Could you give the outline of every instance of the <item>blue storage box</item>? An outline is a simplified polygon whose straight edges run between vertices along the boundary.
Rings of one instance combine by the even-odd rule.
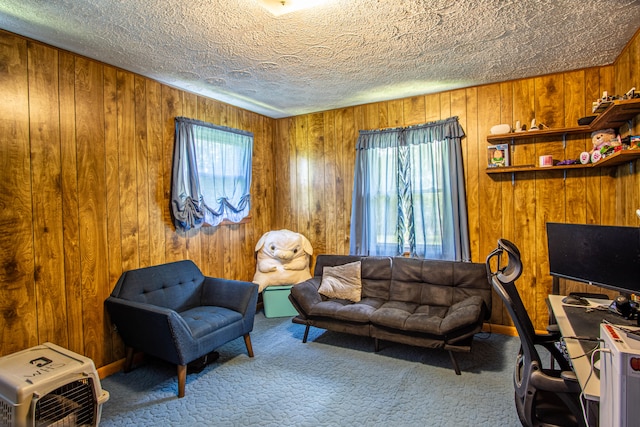
[[[291,317],[298,314],[288,298],[292,285],[286,285],[282,286],[268,286],[262,291],[265,317],[269,318],[276,317]]]

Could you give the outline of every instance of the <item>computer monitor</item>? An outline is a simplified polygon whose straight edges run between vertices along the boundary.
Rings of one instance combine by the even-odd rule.
[[[551,275],[575,281],[587,283],[614,290],[626,295],[635,294],[640,294],[640,227],[612,226],[581,224],[554,223],[548,222],[547,226],[549,265]]]

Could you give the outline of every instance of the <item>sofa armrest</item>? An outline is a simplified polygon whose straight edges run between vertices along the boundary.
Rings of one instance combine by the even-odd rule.
[[[479,296],[471,296],[451,306],[448,310],[441,324],[441,331],[443,335],[447,334],[458,329],[482,323],[482,319],[484,312],[484,300]]]
[[[110,296],[105,302],[105,306],[122,339],[126,345],[176,364],[186,364],[191,360],[184,360],[183,353],[180,349],[186,342],[194,342],[190,329],[182,317],[173,310],[144,303],[136,302]]]
[[[298,307],[303,310],[305,315],[309,314],[313,306],[321,302],[322,298],[318,291],[321,279],[320,277],[313,277],[313,278],[295,285],[291,289],[291,296],[296,302]]]
[[[204,305],[224,307],[242,313],[244,317],[251,310],[255,313],[257,303],[258,285],[254,283],[227,279],[209,277],[205,277],[203,285],[201,304]]]

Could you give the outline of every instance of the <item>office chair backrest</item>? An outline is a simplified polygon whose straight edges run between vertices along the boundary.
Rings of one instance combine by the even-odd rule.
[[[517,290],[515,283],[522,273],[522,263],[520,257],[520,252],[516,246],[511,242],[505,239],[499,239],[497,248],[487,257],[486,266],[494,289],[503,301],[513,321],[521,341],[523,352],[528,359],[540,362],[540,359],[534,344],[535,329]],[[501,267],[501,258],[503,253],[506,253],[508,261],[507,266]],[[496,270],[492,271],[491,264],[494,257],[496,262]]]
[[[520,277],[523,268],[518,248],[508,240],[500,239],[497,248],[487,257],[486,266],[493,288],[503,301],[516,327],[521,343],[520,351],[516,359],[514,374],[514,381],[516,408],[521,422],[526,426],[585,426],[579,402],[579,383],[570,384],[562,377],[563,371],[543,370],[541,360],[536,348],[537,344],[549,350],[556,361],[560,361],[564,356],[556,349],[553,335],[537,335],[515,285],[515,281]],[[501,261],[505,254],[509,262],[502,268]],[[496,270],[492,271],[492,264],[496,265]],[[567,363],[563,369],[570,369]]]

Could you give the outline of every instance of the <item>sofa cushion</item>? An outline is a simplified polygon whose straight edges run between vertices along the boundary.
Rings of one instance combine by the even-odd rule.
[[[394,300],[418,303],[422,305],[441,306],[450,306],[473,296],[480,296],[483,300],[489,314],[491,309],[491,285],[487,277],[485,264],[476,263],[418,259],[396,257],[393,261],[393,276],[391,282],[389,299]]]
[[[394,258],[394,262],[389,300],[412,302],[423,305],[446,306],[453,304],[453,263],[446,261],[427,260],[412,258]]]
[[[448,309],[447,314],[443,320],[441,328],[444,334],[480,321],[482,316],[483,298],[476,295],[468,298],[453,305]]]
[[[328,266],[334,266],[341,265],[367,259],[360,256],[350,255],[339,255],[319,254],[316,259],[315,263],[314,272],[314,277],[321,277],[323,273],[324,268]]]
[[[357,261],[361,261],[362,298],[370,297],[389,300],[389,288],[392,271],[392,258],[390,257],[342,255],[335,255],[319,254],[316,260],[314,270],[314,277],[321,278],[324,268],[328,266],[335,266],[350,263]]]
[[[389,288],[391,280],[392,268],[392,257],[365,257],[361,259],[362,265],[362,280],[363,284],[362,293],[363,298],[368,297],[389,300]]]
[[[377,325],[402,331],[418,332],[436,335],[441,335],[441,324],[448,310],[448,307],[438,306],[421,305],[414,303],[398,301],[390,301],[385,303],[371,315],[371,322]]]
[[[376,325],[400,330],[406,332],[417,332],[443,336],[455,330],[478,322],[482,314],[483,299],[478,296],[473,296],[450,307],[422,305],[397,301],[391,301],[384,304],[371,315],[371,322]]]
[[[226,326],[236,322],[242,321],[242,314],[232,310],[221,307],[213,306],[199,306],[179,313],[181,317],[185,320],[194,338],[200,338],[212,332],[218,331]]]
[[[385,301],[373,298],[364,298],[356,303],[342,299],[331,299],[325,300],[314,305],[308,315],[315,317],[329,317],[345,321],[367,323],[369,322],[370,317]]]
[[[362,284],[361,279],[361,262],[357,261],[347,264],[330,267],[324,267],[323,271],[322,280],[318,292],[323,295],[329,298],[344,299],[355,302],[360,301],[361,297]]]

